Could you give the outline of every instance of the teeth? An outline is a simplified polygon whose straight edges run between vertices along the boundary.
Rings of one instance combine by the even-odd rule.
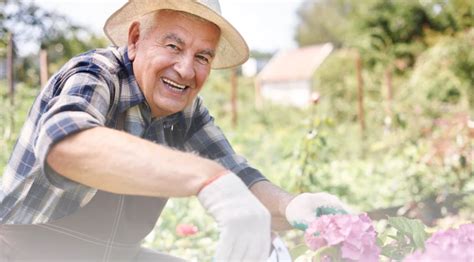
[[[182,90],[186,88],[187,87],[186,85],[182,85],[168,79],[164,78],[162,80],[169,85],[175,88],[181,89]]]

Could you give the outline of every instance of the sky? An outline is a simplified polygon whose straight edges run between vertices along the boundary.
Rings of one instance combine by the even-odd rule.
[[[274,52],[280,50],[293,48],[297,46],[294,40],[294,30],[298,22],[298,18],[296,12],[304,0],[220,0],[222,12],[225,18],[233,24],[246,40],[251,50],[256,50],[264,52]],[[88,27],[98,33],[102,33],[102,27],[106,20],[114,11],[127,2],[127,0],[34,0],[38,5],[47,9],[55,10],[59,13],[69,16],[71,20]]]

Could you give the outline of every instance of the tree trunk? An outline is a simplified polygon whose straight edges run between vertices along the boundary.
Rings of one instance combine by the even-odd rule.
[[[41,49],[40,52],[40,84],[42,89],[46,84],[48,80],[49,76],[48,72],[48,68],[47,51],[43,49]]]

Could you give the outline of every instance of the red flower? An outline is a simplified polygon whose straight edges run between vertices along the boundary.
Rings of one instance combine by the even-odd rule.
[[[176,234],[179,236],[184,237],[193,235],[197,233],[198,232],[198,228],[195,225],[191,224],[178,224],[176,227]]]

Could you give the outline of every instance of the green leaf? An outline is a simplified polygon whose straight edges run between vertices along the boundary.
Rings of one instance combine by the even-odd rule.
[[[408,242],[410,238],[403,232],[399,231],[397,231],[395,238],[397,242],[401,245],[402,244],[407,244],[410,242]]]
[[[389,217],[388,220],[389,225],[390,225],[396,229],[401,233],[407,236],[412,240],[414,244],[417,249],[424,248],[424,243],[428,237],[425,230],[425,226],[420,220],[414,219],[409,219],[405,217]]]
[[[303,255],[308,249],[308,248],[305,244],[302,244],[298,245],[290,250],[290,255],[292,259],[293,260],[297,260],[295,259]]]
[[[333,207],[328,207],[324,206],[322,207],[318,207],[315,211],[316,218],[324,215],[341,214],[347,214],[347,212],[345,210]]]
[[[380,247],[384,245],[384,241],[380,236],[376,238],[376,244]]]
[[[308,228],[308,225],[307,224],[295,221],[291,223],[292,226],[297,229],[304,231]]]
[[[317,261],[319,262],[324,260],[322,259],[326,256],[329,256],[331,259],[331,261],[341,261],[341,255],[337,246],[327,246],[320,248],[314,253],[313,257],[313,261]]]
[[[395,258],[396,252],[397,254],[396,247],[394,246],[384,246],[383,248],[382,246],[381,253],[382,255],[390,258]]]
[[[384,246],[381,251],[381,255],[385,256],[391,259],[399,260],[403,259],[403,256],[404,258],[406,253],[405,253],[396,246]]]

